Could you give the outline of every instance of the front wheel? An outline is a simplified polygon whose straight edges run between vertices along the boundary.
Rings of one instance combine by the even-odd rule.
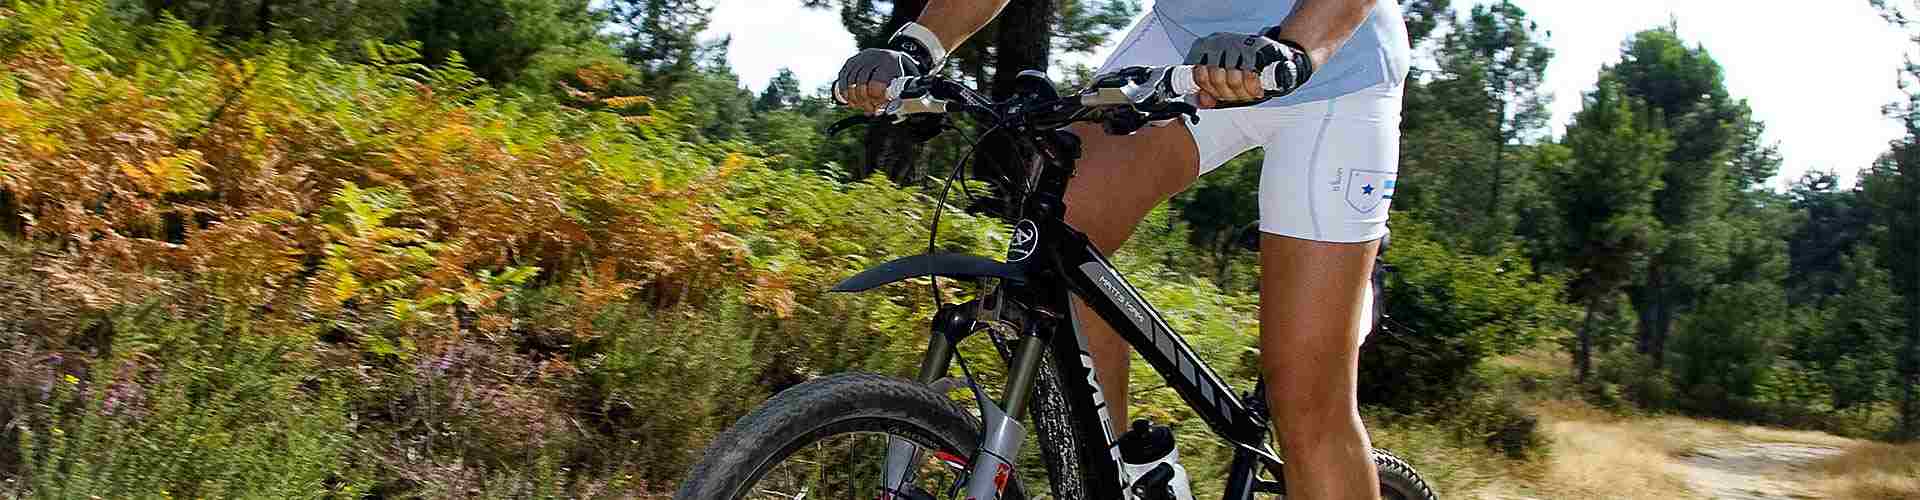
[[[824,377],[783,390],[714,440],[674,497],[679,500],[839,498],[910,498],[942,495],[967,473],[959,463],[972,458],[980,436],[975,419],[940,393],[911,381],[877,375],[853,373]],[[906,484],[888,484],[888,446],[906,443],[917,449],[909,463],[892,465],[912,472]],[[1025,500],[1017,477],[1007,485],[1001,498]]]
[[[1379,473],[1381,500],[1437,500],[1437,495],[1432,489],[1417,473],[1413,468],[1402,459],[1383,450],[1375,449],[1373,453],[1374,461]]]

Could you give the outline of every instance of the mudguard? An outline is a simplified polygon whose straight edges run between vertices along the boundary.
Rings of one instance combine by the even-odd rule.
[[[1025,281],[1023,266],[1001,262],[980,256],[960,253],[940,253],[936,254],[923,254],[896,259],[863,271],[843,281],[829,291],[836,292],[860,292],[883,285],[916,277],[935,276],[955,278],[971,278],[990,277],[1016,281]]]

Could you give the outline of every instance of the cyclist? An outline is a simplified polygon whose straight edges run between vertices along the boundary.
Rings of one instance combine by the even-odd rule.
[[[1260,186],[1262,367],[1285,464],[1289,499],[1377,499],[1376,474],[1356,402],[1357,352],[1370,323],[1369,276],[1385,225],[1396,176],[1402,91],[1411,52],[1395,0],[1158,0],[1133,26],[1101,71],[1139,65],[1199,64],[1195,74],[1201,121],[1143,130],[1132,136],[1110,136],[1087,124],[1074,127],[1086,150],[1066,196],[1067,220],[1108,254],[1118,249],[1149,210],[1204,174],[1254,147],[1266,148]],[[930,0],[916,22],[903,26],[885,49],[864,49],[847,61],[833,87],[836,98],[869,112],[885,107],[887,81],[939,71],[946,55],[992,19],[1011,0]],[[1126,422],[1129,345],[1082,303],[1076,303],[1094,361],[1113,422]],[[1278,91],[1264,92],[1257,72],[1276,62]]]

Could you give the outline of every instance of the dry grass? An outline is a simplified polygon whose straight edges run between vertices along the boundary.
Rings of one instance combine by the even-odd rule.
[[[1825,476],[1817,481],[1818,487],[1836,499],[1920,499],[1920,443],[1901,445],[1878,443],[1866,443],[1854,447],[1844,454],[1827,459],[1816,466],[1815,470]]]
[[[1490,363],[1496,366],[1519,369],[1544,374],[1563,374],[1569,369],[1570,360],[1565,354],[1553,349],[1535,349],[1515,354],[1492,359]]]
[[[1689,496],[1685,482],[1669,465],[1675,443],[1664,433],[1651,431],[1643,419],[1621,419],[1578,403],[1548,402],[1541,407],[1554,448],[1538,487],[1543,496],[1555,498],[1669,499]]]

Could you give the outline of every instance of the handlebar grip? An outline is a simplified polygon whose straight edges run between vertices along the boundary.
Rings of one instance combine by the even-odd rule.
[[[901,77],[891,81],[887,87],[885,96],[889,101],[898,100],[904,92],[906,86],[916,81],[919,77]]]
[[[1169,75],[1170,88],[1175,94],[1184,96],[1196,94],[1200,90],[1194,79],[1194,65],[1179,65],[1172,68]],[[1273,63],[1262,69],[1260,73],[1260,79],[1263,89],[1270,93],[1281,90],[1277,80],[1277,73],[1280,63]]]
[[[902,98],[907,88],[917,82],[920,77],[902,77],[890,81],[885,94],[891,104],[886,108],[883,114],[893,115],[903,117],[907,115],[931,113],[945,113],[947,109],[947,102],[924,93],[916,97]]]

